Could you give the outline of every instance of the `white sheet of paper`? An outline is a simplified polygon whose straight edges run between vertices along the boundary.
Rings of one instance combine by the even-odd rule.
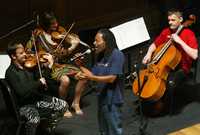
[[[5,74],[6,70],[10,64],[11,61],[9,56],[7,55],[0,55],[0,78],[3,79],[5,78]]]
[[[109,29],[113,32],[113,33],[115,36],[118,48],[121,50],[125,49],[138,44],[148,40],[150,39],[150,37],[145,24],[143,17],[140,17],[140,18],[124,23]]]

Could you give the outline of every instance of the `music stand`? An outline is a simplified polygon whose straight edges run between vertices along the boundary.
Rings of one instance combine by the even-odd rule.
[[[141,86],[140,84],[141,84],[140,80],[139,76],[140,78],[140,73],[139,73],[141,66],[141,64],[135,64],[136,71],[138,82],[138,93],[136,94],[138,99],[139,109],[139,119],[140,123],[139,128],[139,135],[147,135],[146,129],[147,127],[148,122],[145,116],[144,115],[142,105],[142,99],[141,97],[142,89],[144,85]],[[145,83],[145,79],[146,80],[148,79],[145,77],[143,85]]]

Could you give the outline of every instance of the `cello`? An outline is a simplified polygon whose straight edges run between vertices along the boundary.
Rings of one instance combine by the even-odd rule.
[[[152,60],[147,64],[147,68],[140,71],[139,70],[139,74],[137,74],[132,86],[133,93],[139,96],[143,99],[148,100],[156,101],[160,99],[164,94],[166,89],[166,83],[168,75],[171,70],[174,70],[179,63],[181,59],[181,54],[178,49],[176,49],[175,45],[171,37],[169,40],[162,45],[156,48],[155,52],[153,53]],[[196,21],[196,17],[193,15],[189,15],[189,20],[185,21],[182,25],[180,25],[175,33],[176,34],[178,35],[183,28],[187,27]]]

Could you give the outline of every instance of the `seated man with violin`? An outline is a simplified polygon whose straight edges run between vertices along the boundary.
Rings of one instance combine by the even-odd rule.
[[[55,97],[47,96],[43,91],[48,90],[47,87],[46,81],[44,77],[37,78],[35,75],[35,72],[25,67],[26,57],[26,53],[25,53],[23,45],[19,41],[15,41],[17,42],[8,45],[7,52],[11,59],[11,63],[6,72],[6,79],[16,95],[16,100],[19,106],[19,111],[21,116],[25,118],[26,122],[25,127],[25,131],[26,135],[35,135],[36,133],[36,129],[40,122],[40,118],[44,115],[46,116],[43,117],[49,117],[44,114],[41,112],[46,112],[48,111],[49,113],[56,112],[63,113],[66,118],[69,114],[68,106],[67,102],[61,99]],[[53,64],[53,59],[51,55],[47,53],[44,57],[48,62],[46,63],[49,63],[47,68],[51,68]]]
[[[71,34],[66,37],[66,39],[62,38],[65,37],[64,33],[59,34],[61,30],[63,33],[63,27],[62,29],[60,25],[59,27],[56,17],[52,14],[54,13],[44,13],[40,18],[40,26],[34,32],[36,39],[36,45],[38,49],[39,50],[43,50],[53,55],[55,62],[52,68],[52,72],[51,75],[52,79],[59,81],[60,85],[59,86],[59,96],[63,99],[65,99],[67,94],[68,86],[69,88],[70,78],[68,77],[73,77],[77,80],[77,77],[80,73],[80,69],[70,64],[66,64],[67,58],[78,45],[80,41],[80,39],[76,36],[74,36]],[[76,114],[81,115],[83,114],[82,110],[80,109],[80,105],[79,105],[81,94],[85,87],[85,80],[81,80],[79,79],[76,85],[75,90],[75,96],[71,106],[75,111]],[[30,41],[27,45],[27,50],[32,51],[33,49],[32,43],[30,39]],[[61,41],[58,44],[57,41]],[[65,42],[61,42],[63,41],[67,41],[67,43]],[[60,40],[57,39],[60,38]]]
[[[168,21],[169,27],[163,29],[161,33],[160,34],[150,46],[144,58],[143,59],[143,64],[151,65],[152,61],[157,60],[153,58],[162,51],[157,50],[163,45],[162,48],[163,48],[169,44],[169,46],[168,50],[169,50],[171,46],[176,46],[174,47],[178,50],[177,53],[178,55],[180,52],[179,58],[177,58],[177,66],[174,67],[174,71],[169,73],[168,80],[169,85],[171,86],[179,84],[185,79],[190,71],[191,65],[192,67],[192,62],[197,59],[198,55],[198,45],[197,40],[194,33],[188,28],[183,28],[192,23],[196,20],[194,16],[190,16],[192,20],[185,21],[183,24],[183,17],[182,12],[181,12],[177,10],[171,10],[173,11],[168,11]],[[163,55],[159,61],[161,61],[167,55]],[[158,65],[159,63],[158,61],[157,63],[153,63]],[[169,53],[169,56],[173,54]]]

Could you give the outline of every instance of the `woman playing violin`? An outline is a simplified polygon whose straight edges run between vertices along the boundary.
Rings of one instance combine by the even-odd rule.
[[[72,77],[77,78],[77,77],[80,73],[80,69],[70,64],[66,64],[66,60],[65,60],[67,56],[71,54],[74,49],[78,46],[79,42],[79,38],[72,38],[70,44],[68,43],[64,43],[68,45],[66,46],[60,46],[60,43],[57,43],[55,39],[54,41],[53,38],[51,34],[53,32],[57,32],[57,31],[59,27],[56,17],[51,13],[44,13],[40,18],[40,28],[35,31],[36,35],[36,45],[39,50],[44,50],[50,53],[54,56],[55,61],[51,75],[52,78],[60,82],[59,89],[59,96],[64,99],[66,98],[67,92],[68,87],[70,82],[69,76]],[[80,99],[81,94],[84,89],[85,84],[85,80],[81,80],[79,79],[76,85],[75,90],[75,96],[72,104],[72,108],[74,109],[76,114],[80,115],[83,114],[82,110],[81,110],[79,105]],[[29,51],[33,50],[31,41],[29,41],[27,45]],[[64,58],[64,62],[63,61]]]
[[[198,56],[198,45],[197,40],[194,33],[188,28],[183,28],[182,31],[181,30],[179,34],[175,34],[178,29],[182,24],[183,20],[183,16],[181,12],[177,10],[173,10],[168,12],[168,21],[169,27],[163,29],[159,36],[157,36],[155,40],[150,46],[144,58],[143,59],[143,64],[147,64],[150,62],[151,62],[153,54],[158,47],[166,42],[171,38],[176,48],[181,54],[181,59],[179,64],[174,71],[169,74],[168,81],[170,84],[169,86],[176,84],[176,85],[185,79],[190,70],[193,60],[196,60]]]
[[[66,62],[65,58],[71,54],[73,50],[77,49],[75,48],[79,45],[80,39],[76,36],[78,35],[68,34],[67,35],[63,43],[62,40],[64,37],[66,32],[64,28],[61,26],[59,26],[56,17],[52,14],[54,13],[44,13],[41,17],[40,21],[40,25],[34,31],[35,36],[39,38],[38,39],[36,42],[37,45],[39,50],[44,50],[48,52],[53,53],[56,57],[58,62]],[[29,51],[31,51],[32,45],[30,41],[27,47]]]

